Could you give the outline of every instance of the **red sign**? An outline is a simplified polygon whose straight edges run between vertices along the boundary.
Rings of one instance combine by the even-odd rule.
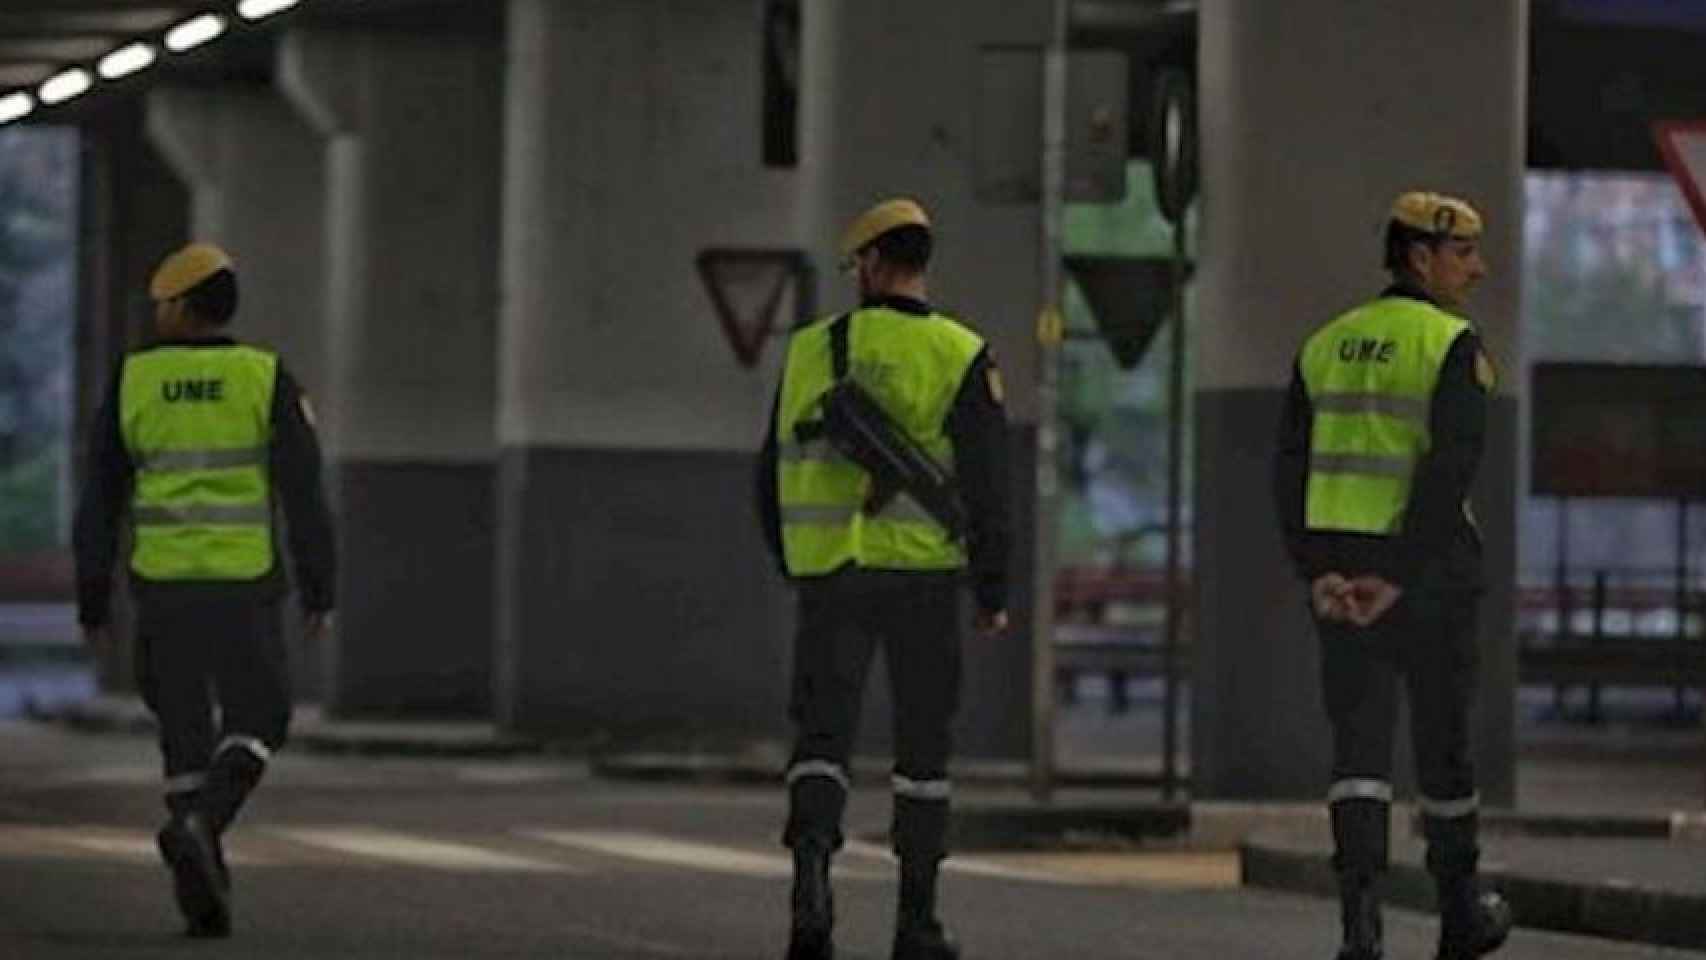
[[[1706,231],[1706,167],[1706,119],[1696,121],[1662,122],[1654,123],[1654,136],[1667,167],[1681,189],[1701,230]]]
[[[1706,495],[1706,432],[1699,428],[1699,411],[1706,408],[1706,367],[1572,363],[1541,363],[1533,365],[1531,388],[1531,493],[1543,496],[1580,497],[1634,497],[1697,501]]]

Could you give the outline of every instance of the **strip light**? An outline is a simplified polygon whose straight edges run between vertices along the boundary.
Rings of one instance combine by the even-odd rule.
[[[16,92],[0,98],[0,125],[10,124],[27,116],[34,111],[34,99],[27,92]]]
[[[0,126],[13,123],[33,113],[39,104],[45,106],[57,105],[83,95],[93,87],[96,78],[87,69],[76,67],[62,71],[41,83],[34,96],[22,90],[0,96]],[[228,29],[227,17],[214,13],[204,13],[180,23],[168,30],[162,43],[171,53],[183,53],[204,45],[224,35]],[[95,69],[101,79],[117,80],[145,70],[157,62],[159,54],[157,48],[149,42],[139,40],[115,49],[99,60]],[[298,6],[302,0],[240,0],[236,11],[246,21],[259,21]]]
[[[252,21],[263,19],[298,5],[299,0],[243,0],[238,5],[238,12],[244,19]]]
[[[120,48],[107,55],[98,64],[97,71],[102,78],[109,80],[116,80],[138,72],[152,65],[157,60],[157,55],[152,45],[142,42],[136,42]]]
[[[88,91],[94,82],[87,69],[73,68],[60,72],[42,83],[38,91],[39,100],[44,104],[53,105],[70,100]]]
[[[182,53],[207,43],[221,36],[226,31],[226,20],[217,14],[204,14],[173,27],[165,36],[165,46],[174,53]]]

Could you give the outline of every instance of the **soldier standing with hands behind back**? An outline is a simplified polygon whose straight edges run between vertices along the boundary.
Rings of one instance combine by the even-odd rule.
[[[1435,880],[1440,914],[1438,960],[1469,960],[1498,948],[1508,931],[1511,915],[1501,899],[1478,891],[1477,797],[1467,729],[1477,670],[1477,607],[1483,588],[1480,538],[1467,499],[1483,451],[1487,397],[1495,377],[1476,331],[1457,312],[1486,271],[1479,249],[1483,220],[1469,204],[1452,197],[1414,191],[1396,198],[1385,233],[1385,265],[1394,281],[1378,298],[1333,320],[1307,340],[1298,356],[1282,421],[1275,470],[1276,506],[1291,559],[1306,584],[1321,640],[1324,698],[1334,737],[1332,782],[1328,794],[1340,891],[1344,941],[1339,960],[1378,960],[1383,952],[1377,881],[1388,865],[1391,751],[1399,683],[1406,685],[1430,870]]]

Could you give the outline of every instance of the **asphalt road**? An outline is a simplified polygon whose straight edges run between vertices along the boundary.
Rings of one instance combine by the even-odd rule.
[[[775,841],[783,809],[780,790],[620,784],[593,780],[573,761],[381,761],[286,754],[228,843],[236,876],[237,933],[231,942],[181,941],[166,881],[150,843],[159,819],[153,746],[146,739],[72,734],[28,724],[0,724],[0,958],[349,958],[774,958],[782,956],[789,863]],[[968,945],[968,957],[1054,960],[1068,958],[1330,958],[1335,946],[1334,907],[1326,901],[1241,890],[1230,856],[1158,851],[1126,854],[989,855],[956,858],[944,883],[944,913]],[[840,957],[886,958],[894,898],[893,868],[881,849],[857,846],[839,858]],[[1703,956],[1522,931],[1501,956],[1518,960]],[[1431,957],[1432,919],[1393,911],[1389,956]],[[887,815],[887,797],[863,792],[854,798],[852,827],[863,834],[880,830]]]

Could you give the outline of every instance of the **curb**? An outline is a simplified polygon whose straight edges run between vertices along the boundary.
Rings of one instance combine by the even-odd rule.
[[[545,744],[536,740],[504,734],[494,728],[427,736],[409,730],[407,724],[397,724],[402,729],[357,731],[338,729],[336,724],[328,724],[318,729],[311,726],[293,733],[290,742],[306,751],[317,754],[404,757],[479,758],[504,758],[545,753]]]
[[[1480,817],[1480,828],[1483,834],[1562,838],[1624,838],[1637,839],[1706,840],[1706,812],[1683,810],[1636,814],[1596,814],[1528,813],[1482,810]],[[1420,813],[1416,813],[1411,830],[1419,836],[1421,830]]]
[[[1125,849],[1184,839],[1191,829],[1191,809],[1185,804],[1148,804],[1128,806],[1079,805],[1026,807],[973,804],[956,806],[951,819],[950,841],[954,849],[969,851],[1026,850]]]
[[[727,751],[608,751],[592,758],[592,773],[605,779],[656,782],[722,783],[734,785],[779,784],[789,763],[785,746],[761,742]],[[956,784],[1023,789],[1030,785],[1029,765],[1018,761],[961,760],[950,763],[950,775]],[[1089,768],[1058,772],[1054,779],[1056,789],[1155,789],[1159,781],[1154,775],[1120,767]],[[885,757],[855,757],[851,763],[851,776],[856,785],[888,787],[893,761]]]
[[[1660,889],[1620,883],[1593,884],[1542,878],[1494,868],[1482,871],[1484,880],[1504,893],[1520,926],[1663,946],[1706,949],[1706,896],[1677,893]],[[1337,896],[1336,881],[1327,852],[1260,836],[1239,847],[1241,883],[1246,886],[1327,897]],[[1388,904],[1431,912],[1436,908],[1431,878],[1421,865],[1394,860],[1382,884],[1382,897]]]

